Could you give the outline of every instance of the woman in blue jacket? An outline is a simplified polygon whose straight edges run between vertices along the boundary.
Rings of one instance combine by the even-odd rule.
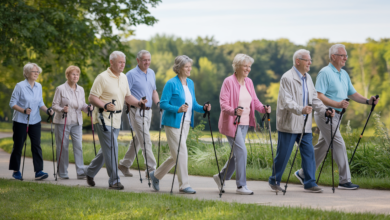
[[[159,192],[159,182],[172,168],[176,162],[178,148],[181,129],[182,129],[182,136],[180,146],[180,151],[177,166],[177,173],[179,184],[179,191],[185,193],[194,194],[197,192],[191,188],[189,183],[187,166],[188,158],[186,142],[190,126],[194,127],[194,110],[204,114],[206,107],[209,112],[211,109],[211,105],[207,104],[204,106],[199,105],[196,100],[195,95],[194,82],[189,78],[192,67],[192,61],[187,55],[182,55],[175,58],[173,70],[177,75],[177,76],[169,80],[164,87],[160,102],[160,106],[164,111],[162,118],[162,123],[165,127],[168,145],[169,145],[171,156],[156,170],[150,173],[150,177],[152,181],[152,185],[155,190]],[[186,114],[184,120],[183,128],[181,128],[183,115],[184,111]],[[186,102],[189,106],[185,105]]]

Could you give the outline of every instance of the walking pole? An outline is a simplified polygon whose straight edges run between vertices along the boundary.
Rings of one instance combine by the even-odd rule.
[[[148,183],[149,187],[151,187],[151,183],[150,182],[148,166],[147,157],[147,152],[145,138],[144,122],[145,116],[145,108],[146,108],[145,104],[141,104],[141,107],[140,112],[142,108],[143,115],[142,113],[143,123],[143,136],[144,152],[145,160],[146,164],[147,174]],[[142,97],[142,100],[145,100],[146,99],[146,95],[145,97]]]
[[[159,135],[158,150],[158,163],[157,168],[159,167],[160,151],[160,145],[161,135],[162,119],[162,110],[160,107],[159,109],[160,122],[159,127]]]
[[[88,107],[88,116],[90,116],[92,129],[93,140],[94,148],[95,156],[97,155],[95,143],[94,129],[92,115],[92,110],[91,112],[89,105]]]
[[[272,156],[273,169],[275,181],[276,185],[277,184],[276,177],[275,167],[274,158],[273,148],[272,139],[271,128],[271,124],[270,113],[267,113],[265,107],[265,106],[263,106],[268,119],[267,118],[268,122],[268,126],[269,130],[270,141]],[[275,189],[276,195],[278,195],[278,191],[276,190]],[[266,106],[268,107],[270,106],[268,105]]]
[[[361,134],[358,141],[353,153],[349,162],[349,166],[350,166],[355,154],[361,139],[363,135],[368,122],[373,111],[376,105],[374,103],[379,97],[379,95],[376,95],[375,98],[377,99],[373,100],[373,101],[371,110],[367,119],[365,125]]]
[[[289,181],[290,176],[292,171],[293,166],[298,152],[298,150],[301,144],[302,139],[305,133],[305,128],[308,118],[309,114],[307,114],[304,121],[304,124],[300,138],[299,143],[296,149],[295,155],[291,166],[287,181],[285,186],[285,190],[283,191],[283,195],[285,195],[288,186],[287,185]],[[312,104],[308,104],[308,106],[312,106]]]
[[[59,166],[61,158],[63,145],[64,137],[65,130],[66,128],[67,116],[67,112],[64,112],[62,118],[66,118],[64,120],[64,124],[63,133],[61,145],[60,152],[60,154],[57,165],[57,176],[59,172]],[[69,105],[64,105],[67,106]]]
[[[210,111],[207,110],[207,107],[203,116],[203,118],[205,118],[207,114],[208,116],[208,121],[211,135],[212,141],[213,146],[216,160],[217,167],[218,169],[218,173],[221,184],[222,186],[222,179],[221,177],[219,165],[217,156],[215,144],[214,142],[212,130],[210,118]],[[209,102],[209,101],[205,103],[205,105],[210,103]]]
[[[250,147],[251,155],[253,161],[253,153],[251,145],[250,135],[248,131],[248,137],[247,137]]]
[[[175,177],[177,166],[180,150],[181,139],[182,137],[182,133],[184,125],[185,118],[186,114],[186,112],[184,112],[182,122],[180,136],[179,140],[178,149],[176,161],[175,167],[174,174],[173,178],[172,183],[170,194],[172,195],[173,191],[173,188]],[[189,104],[185,103],[186,106],[189,106],[187,105]]]
[[[132,142],[134,143],[133,147],[134,145],[134,149],[136,157],[138,168],[140,177],[140,181],[142,184],[142,176],[141,176],[139,164],[138,159],[136,147],[133,133],[133,130],[130,119],[130,110],[128,105],[127,108],[127,115],[129,122],[131,132],[132,136]]]
[[[330,144],[329,144],[327,153],[325,157],[321,168],[316,182],[318,185],[320,177],[326,160],[327,156],[328,153],[331,146],[332,144],[333,146],[333,140],[339,127],[341,121],[346,109],[344,107],[342,111],[341,111],[339,119],[337,124],[336,127],[335,131],[333,133],[333,138],[331,140]],[[347,101],[351,100],[347,98],[348,99],[344,99]]]
[[[56,182],[57,180],[57,178],[55,168],[54,153],[54,145],[53,134],[53,130],[52,126],[53,124],[54,112],[53,115],[49,115],[49,117],[47,121],[48,123],[50,120],[51,126],[51,132],[52,146],[53,166],[54,176]]]
[[[335,192],[334,181],[334,161],[333,154],[334,156],[333,151],[334,153],[333,148],[333,140],[331,142],[331,157],[332,173],[332,189],[333,193]],[[335,139],[334,138],[332,135],[333,131],[333,123],[332,121],[334,120],[330,120],[331,132],[331,139]]]
[[[116,183],[118,186],[119,180],[118,170],[117,161],[115,147],[113,141],[114,143],[113,134],[113,113],[116,111],[110,111],[111,127],[111,162],[112,160],[112,154],[114,154],[115,165],[116,171],[117,182]],[[117,100],[113,99],[112,100],[112,104],[115,105],[115,101]]]
[[[25,156],[27,145],[27,139],[29,127],[29,125],[30,113],[27,117],[27,127],[26,132],[25,147],[24,154],[23,163],[22,172],[22,176],[21,181],[23,181],[24,166],[25,162]],[[27,109],[31,109],[29,106]]]
[[[237,124],[235,133],[234,137],[231,151],[229,157],[227,165],[225,169],[224,175],[223,176],[223,180],[221,186],[220,195],[219,193],[220,199],[222,196],[223,191],[224,193],[223,187],[225,183],[227,171],[229,167],[231,159],[233,155],[233,152],[236,138],[239,124],[240,124],[240,118],[242,117],[237,115],[236,120],[235,118],[234,125],[236,125]],[[239,106],[237,108],[243,109],[243,107]]]

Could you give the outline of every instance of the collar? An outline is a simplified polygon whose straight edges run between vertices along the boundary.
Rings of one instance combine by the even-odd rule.
[[[74,91],[73,90],[69,85],[67,81],[65,83],[65,88],[70,91]],[[79,87],[76,82],[76,91],[75,89],[76,93],[79,89]]]
[[[31,89],[31,87],[27,79],[25,79],[24,82],[26,87],[30,87]],[[38,87],[36,82],[34,82],[34,86],[32,87],[37,88]]]
[[[136,68],[137,72],[141,74],[145,74],[139,67],[137,64]],[[149,67],[146,72],[146,76],[147,75],[149,71]]]
[[[119,78],[119,76],[117,76],[113,73],[112,72],[108,66],[107,71],[108,72],[110,77],[117,78]],[[120,74],[121,74],[121,73],[120,72]]]
[[[305,76],[302,75],[298,69],[294,66],[293,67],[297,73],[298,77],[302,80],[306,79],[306,74],[308,73],[305,73]]]
[[[341,74],[342,69],[340,69],[340,71],[337,70],[332,63],[328,63],[330,64],[328,65],[333,71],[333,72]]]
[[[182,84],[180,79],[177,74],[174,78],[176,78],[180,84]],[[188,76],[186,79],[187,85],[188,87]]]
[[[239,83],[235,73],[233,73],[233,78],[236,80],[234,80],[238,86],[241,86]],[[247,78],[249,77],[245,77],[244,80],[244,86],[248,85],[247,84],[247,80],[249,80]]]

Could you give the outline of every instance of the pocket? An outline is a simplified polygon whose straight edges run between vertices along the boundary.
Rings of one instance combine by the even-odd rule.
[[[69,107],[70,101],[67,96],[66,96],[62,94],[61,95],[61,99],[60,106],[63,107],[66,105],[68,105]]]

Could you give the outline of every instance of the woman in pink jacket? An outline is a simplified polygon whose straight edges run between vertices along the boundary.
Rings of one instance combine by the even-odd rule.
[[[245,144],[245,139],[249,126],[255,127],[255,110],[259,111],[260,113],[271,112],[271,108],[264,107],[257,97],[254,88],[252,80],[248,78],[254,59],[245,54],[237,54],[234,59],[232,65],[234,70],[234,74],[226,78],[223,83],[220,94],[220,100],[221,112],[218,125],[220,133],[226,135],[231,146],[233,144],[234,136],[237,128],[237,134],[232,158],[226,174],[226,180],[230,179],[236,170],[236,183],[237,187],[236,194],[253,195],[253,191],[249,190],[246,185],[246,176],[247,150]],[[221,186],[220,176],[223,178],[228,161],[219,174],[214,175],[214,179],[220,190]],[[237,116],[241,116],[240,124],[237,126],[233,124]],[[239,106],[244,108],[242,109],[238,108]]]

